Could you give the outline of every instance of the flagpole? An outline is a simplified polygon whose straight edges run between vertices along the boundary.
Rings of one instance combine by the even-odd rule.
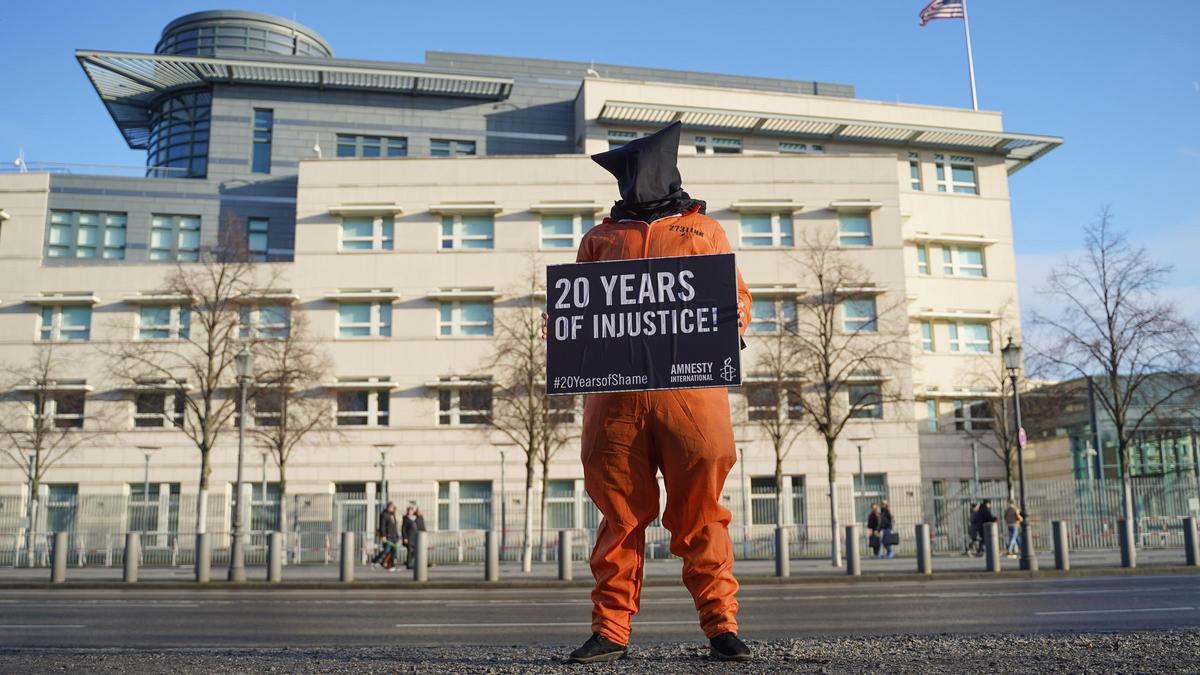
[[[967,9],[967,0],[962,0],[964,25],[970,82],[972,106],[973,110],[979,111],[977,96],[971,39]]]

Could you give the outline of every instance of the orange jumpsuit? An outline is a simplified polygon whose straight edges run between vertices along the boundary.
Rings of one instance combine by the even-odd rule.
[[[727,391],[719,388],[591,394],[586,397],[582,433],[582,456],[586,490],[603,515],[590,563],[596,583],[593,593],[592,631],[620,644],[628,644],[632,617],[638,610],[643,572],[646,527],[658,516],[660,503],[656,473],[662,471],[668,498],[661,522],[672,534],[670,551],[683,559],[683,581],[693,597],[706,637],[737,631],[737,582],[732,572],[733,556],[728,530],[731,513],[720,504],[720,494],[736,456]],[[576,261],[580,262],[722,253],[732,250],[719,222],[694,210],[651,222],[606,220],[583,237]],[[743,333],[749,322],[751,297],[738,273],[739,314]]]

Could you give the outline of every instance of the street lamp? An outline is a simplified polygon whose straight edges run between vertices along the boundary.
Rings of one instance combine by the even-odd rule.
[[[506,481],[506,456],[507,450],[516,444],[510,441],[508,442],[494,442],[493,445],[499,450],[500,458],[500,484],[499,488],[500,504],[500,541],[499,548],[500,558],[503,559],[503,554],[507,539],[507,504]]]
[[[1021,521],[1020,530],[1020,570],[1033,570],[1037,567],[1032,548],[1032,535],[1027,507],[1024,459],[1025,434],[1022,426],[1019,391],[1017,382],[1022,360],[1022,348],[1014,342],[1010,335],[1007,345],[1001,350],[1003,366],[1008,372],[1012,387],[1019,476],[1020,504]]]
[[[872,439],[870,436],[853,436],[846,439],[856,445],[858,462],[858,476],[859,480],[858,497],[865,495],[865,477],[863,461],[863,443]],[[853,508],[857,512],[858,507],[856,502]]]
[[[740,469],[743,514],[742,521],[742,558],[748,558],[748,551],[750,536],[750,527],[752,519],[752,505],[751,488],[746,476],[745,446],[753,441],[753,431],[740,425],[736,430],[735,444],[738,451],[738,462]]]
[[[245,443],[245,431],[249,416],[247,406],[247,392],[252,376],[254,357],[247,344],[234,358],[240,397],[240,418],[238,428],[238,448],[237,471],[233,518],[233,532],[228,579],[232,582],[245,582],[244,540],[242,506],[244,449]]]
[[[145,458],[144,469],[144,475],[142,499],[142,509],[143,517],[148,520],[149,506],[149,467],[152,454],[161,449],[160,446],[144,445],[140,445],[136,447],[143,453]]]
[[[380,453],[380,461],[378,465],[381,471],[380,480],[380,499],[382,504],[386,506],[388,495],[388,490],[387,469],[390,465],[388,458],[389,450],[395,446],[391,443],[377,443],[373,445]]]

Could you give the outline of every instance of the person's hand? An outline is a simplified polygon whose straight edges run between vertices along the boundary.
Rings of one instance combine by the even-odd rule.
[[[737,303],[738,326],[739,330],[743,329],[745,326],[745,320],[744,318],[747,312],[747,310],[744,300],[739,299]]]
[[[544,311],[541,316],[542,317],[541,338],[543,340],[548,340],[548,314]]]

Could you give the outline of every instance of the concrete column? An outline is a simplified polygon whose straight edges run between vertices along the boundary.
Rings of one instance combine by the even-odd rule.
[[[998,531],[998,527],[996,522],[984,523],[985,548],[986,552],[986,570],[990,572],[1000,572],[1000,545]]]
[[[1133,528],[1131,523],[1124,519],[1118,519],[1118,538],[1120,546],[1121,558],[1121,566],[1124,568],[1132,568],[1136,567],[1136,552]]]
[[[66,532],[55,532],[53,536],[53,544],[51,566],[51,583],[64,583],[66,579],[66,575],[67,559],[69,554],[68,547],[68,536]]]
[[[340,581],[349,583],[354,581],[355,547],[355,533],[351,531],[343,531],[341,539],[340,562]]]
[[[485,533],[485,570],[484,577],[485,581],[494,582],[499,580],[499,546],[498,541],[501,534],[490,530]]]
[[[140,551],[140,533],[136,532],[130,532],[126,534],[124,553],[124,564],[123,581],[127,583],[136,583],[138,579]]]
[[[1185,558],[1186,566],[1200,566],[1200,535],[1198,537],[1196,517],[1189,516],[1183,519]]]
[[[568,581],[573,579],[572,532],[569,530],[560,530],[559,535],[558,558],[558,576],[559,580]]]
[[[415,581],[424,582],[428,580],[428,542],[427,533],[419,530],[416,534],[414,550],[414,556],[415,560],[413,570]]]
[[[1038,563],[1034,546],[1034,537],[1032,524],[1028,522],[1022,522],[1019,527],[1018,534],[1021,547],[1020,560],[1020,570],[1038,571]]]
[[[847,575],[852,576],[857,576],[861,575],[860,552],[858,530],[858,525],[845,525],[845,549],[846,567]]]
[[[1070,570],[1069,555],[1068,522],[1059,520],[1052,522],[1053,539],[1054,545],[1055,567],[1058,570]]]
[[[283,534],[277,531],[270,533],[268,543],[268,552],[267,581],[273,583],[277,583],[282,581],[282,577],[284,550]]]
[[[917,523],[915,527],[917,570],[919,574],[932,575],[932,556],[930,536],[930,526],[926,523]]]
[[[208,532],[196,534],[195,555],[194,567],[196,581],[199,583],[207,583],[210,581],[211,563],[211,545]]]
[[[789,531],[787,527],[777,527],[775,530],[775,536],[774,540],[775,548],[775,573],[777,577],[790,577],[790,552]]]

